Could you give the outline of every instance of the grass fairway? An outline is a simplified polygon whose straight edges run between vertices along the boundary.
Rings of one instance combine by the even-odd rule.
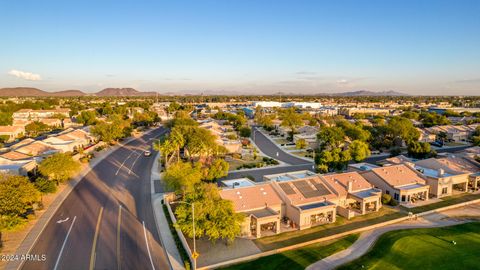
[[[287,270],[304,269],[309,265],[321,259],[343,250],[347,248],[355,242],[359,235],[351,235],[341,239],[310,245],[305,247],[277,254],[264,257],[244,263],[231,266],[223,269],[236,270],[249,270],[253,269],[258,270],[280,270],[284,269]]]
[[[433,269],[437,270],[444,269],[480,269],[480,223],[476,222],[448,227],[425,229],[416,229],[395,231],[389,232],[380,237],[372,249],[366,254],[360,258],[348,264],[342,266],[337,269],[363,269],[375,269],[420,269],[424,270]],[[452,241],[456,241],[456,245],[452,244]]]

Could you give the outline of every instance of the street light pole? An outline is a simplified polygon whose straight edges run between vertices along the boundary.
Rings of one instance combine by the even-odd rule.
[[[194,260],[193,264],[193,270],[196,270],[196,262],[197,258],[196,245],[195,225],[195,207],[193,201],[192,204],[192,216],[193,234],[193,256],[192,256]]]

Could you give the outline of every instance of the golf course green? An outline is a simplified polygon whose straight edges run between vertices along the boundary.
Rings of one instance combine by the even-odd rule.
[[[426,270],[430,269],[434,270],[453,269],[480,269],[480,222],[475,222],[447,227],[423,229],[413,229],[394,231],[389,232],[381,236],[377,241],[373,248],[366,254],[360,258],[338,268],[342,270],[347,269],[419,269]]]

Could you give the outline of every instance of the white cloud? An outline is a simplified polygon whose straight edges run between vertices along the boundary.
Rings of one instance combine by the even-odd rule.
[[[340,84],[345,84],[349,83],[349,80],[345,79],[344,79],[337,80],[337,83]]]
[[[36,74],[28,72],[21,71],[13,69],[9,71],[8,74],[25,80],[33,81],[37,81],[41,80],[41,76],[38,74]]]

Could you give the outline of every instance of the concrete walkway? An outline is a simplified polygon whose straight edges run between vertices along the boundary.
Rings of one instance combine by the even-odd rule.
[[[476,217],[480,216],[480,205],[473,205],[450,210],[440,213],[435,213],[422,217],[420,217],[416,220],[410,220],[397,224],[379,228],[362,233],[357,241],[347,249],[342,251],[309,265],[306,269],[309,270],[327,270],[334,269],[342,265],[352,261],[362,256],[367,253],[381,235],[387,232],[396,230],[420,228],[429,228],[449,226],[455,225],[467,222],[469,217]],[[463,218],[454,218],[457,216],[461,216]]]
[[[176,270],[185,270],[184,264],[178,250],[169,226],[163,207],[162,200],[165,193],[155,193],[154,181],[161,180],[159,158],[160,160],[160,152],[158,152],[151,170],[151,191],[152,205],[154,213],[157,229],[160,236],[163,247],[166,252],[169,263],[170,263],[171,269]]]

